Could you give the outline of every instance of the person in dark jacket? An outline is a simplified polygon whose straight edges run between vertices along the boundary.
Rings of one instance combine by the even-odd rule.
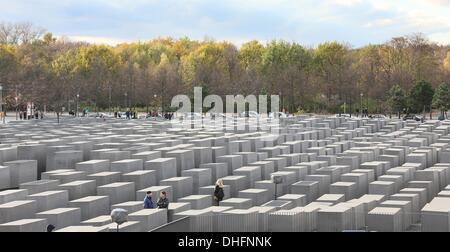
[[[55,228],[55,226],[50,224],[50,225],[47,226],[47,232],[53,232]]]
[[[146,194],[146,196],[144,200],[144,209],[150,209],[154,208],[153,202],[152,199],[152,192],[150,191],[149,190]]]
[[[169,200],[168,199],[165,191],[163,191],[160,193],[160,197],[157,203],[157,208],[168,208],[169,204]]]
[[[214,194],[214,199],[217,205],[218,206],[219,206],[219,202],[223,200],[224,196],[224,192],[223,187],[224,187],[222,179],[218,179],[216,183]]]

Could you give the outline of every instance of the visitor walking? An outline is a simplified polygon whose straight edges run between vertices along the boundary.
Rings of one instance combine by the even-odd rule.
[[[150,209],[154,208],[154,207],[152,199],[152,193],[151,191],[147,191],[146,194],[146,196],[144,200],[144,209]]]
[[[216,203],[217,206],[219,206],[220,201],[222,201],[224,197],[224,192],[223,187],[224,187],[222,179],[218,179],[216,182],[216,184],[214,194],[214,199]]]
[[[168,199],[165,191],[163,191],[160,193],[160,197],[157,203],[157,208],[168,208],[169,204],[169,200]]]

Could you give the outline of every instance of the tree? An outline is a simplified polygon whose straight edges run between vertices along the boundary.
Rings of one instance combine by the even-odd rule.
[[[156,38],[148,41],[126,43],[115,46],[95,45],[84,42],[72,42],[65,38],[58,38],[29,23],[5,23],[0,21],[0,82],[3,86],[8,109],[14,108],[15,97],[19,97],[19,106],[29,102],[46,105],[57,111],[62,106],[70,107],[78,92],[81,103],[94,105],[99,109],[105,109],[112,105],[121,106],[125,104],[136,107],[167,104],[175,94],[191,94],[193,86],[202,85],[206,94],[282,95],[281,101],[289,111],[302,110],[338,113],[346,102],[346,111],[359,107],[360,93],[364,94],[363,103],[384,110],[380,105],[391,104],[386,92],[391,89],[394,83],[404,90],[409,90],[408,107],[415,111],[422,111],[424,104],[427,110],[432,96],[430,85],[416,85],[422,79],[430,83],[448,83],[450,76],[450,45],[438,45],[420,34],[393,38],[387,42],[354,48],[345,43],[327,42],[320,43],[318,47],[306,47],[297,43],[277,40],[264,44],[257,41],[249,41],[239,48],[231,43],[211,40],[192,40],[188,38]]]
[[[390,106],[391,106],[392,111],[397,112],[398,114],[398,118],[400,119],[401,112],[405,107],[406,103],[406,99],[405,92],[399,85],[394,85],[389,91],[388,97]]]
[[[408,105],[412,112],[413,112],[417,113],[421,111],[425,112],[425,110],[430,108],[433,98],[434,92],[433,88],[430,83],[427,82],[423,80],[420,81],[416,83],[411,89],[408,96]]]
[[[447,55],[443,62],[443,66],[446,71],[450,72],[450,50],[449,52],[448,50]]]
[[[188,55],[181,58],[181,70],[183,81],[188,91],[191,92],[194,86],[201,86],[206,88],[215,94],[222,95],[226,94],[228,90],[232,89],[235,85],[234,80],[236,69],[239,65],[237,62],[237,49],[234,45],[227,43],[216,43],[210,42],[199,47]]]
[[[6,84],[11,82],[11,79],[16,75],[15,71],[17,70],[18,64],[16,55],[16,51],[14,47],[7,45],[1,45],[0,43],[0,83]]]
[[[44,34],[45,30],[41,28],[36,27],[32,24],[27,22],[21,23],[8,23],[0,22],[0,44],[14,44],[16,45],[24,43],[31,43],[37,40]]]
[[[290,43],[283,41],[273,41],[267,45],[262,56],[262,71],[265,81],[265,87],[269,94],[281,94],[281,105],[288,109],[289,111],[293,111],[297,109],[299,105],[304,105],[307,94],[307,78],[309,73],[308,71],[313,58],[310,52],[297,43]],[[287,102],[285,102],[285,97],[287,98]]]
[[[257,41],[251,41],[243,44],[240,48],[238,58],[240,67],[242,68],[243,74],[242,76],[243,88],[242,90],[244,94],[260,94],[262,89],[263,80],[262,75],[262,62],[264,51],[265,50],[264,46]]]
[[[319,77],[328,100],[328,106],[341,104],[346,97],[355,87],[349,88],[352,83],[351,79],[352,72],[351,67],[351,60],[348,46],[335,42],[327,42],[319,45],[315,51],[316,71]]]
[[[59,124],[59,117],[62,112],[62,108],[66,102],[71,98],[71,93],[79,94],[80,91],[79,86],[75,91],[71,90],[71,87],[76,87],[76,85],[70,85],[74,77],[76,64],[76,54],[72,49],[66,52],[61,54],[52,61],[51,66],[51,70],[53,75],[53,79],[51,81],[51,85],[47,92],[49,104],[53,110],[57,115],[57,119]]]
[[[433,97],[433,106],[437,108],[441,111],[441,116],[444,116],[444,113],[449,109],[450,105],[450,95],[448,86],[446,83],[442,83],[437,87]]]
[[[106,46],[99,46],[95,45],[93,46],[81,46],[77,51],[75,65],[75,70],[83,77],[84,83],[84,89],[87,91],[85,95],[93,102],[96,110],[98,106],[103,107],[110,107],[110,99],[112,91],[112,84],[118,71],[120,63],[120,57],[114,53],[112,49]]]

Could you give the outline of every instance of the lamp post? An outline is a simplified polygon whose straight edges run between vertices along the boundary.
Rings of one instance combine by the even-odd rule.
[[[15,99],[15,106],[16,108],[15,107],[16,113],[16,122],[18,119],[18,96],[16,96]]]
[[[124,95],[125,95],[125,106],[127,110],[128,108],[128,102],[127,95],[128,95],[126,91]]]
[[[78,113],[79,101],[79,93],[77,93],[76,98],[77,96],[76,105],[76,117],[78,117]]]
[[[3,113],[3,87],[0,83],[0,112],[2,116],[3,122],[4,125],[5,123],[5,119],[6,115],[4,114]]]
[[[282,93],[280,90],[279,95],[281,103],[281,107],[280,111],[283,112],[284,112],[284,103],[282,95]]]
[[[111,103],[112,89],[111,91],[112,87],[111,89],[111,84],[109,84],[109,115],[111,115]]]
[[[360,104],[361,102],[360,107],[361,117],[363,117],[363,97],[364,95],[361,91],[360,96],[361,97]]]

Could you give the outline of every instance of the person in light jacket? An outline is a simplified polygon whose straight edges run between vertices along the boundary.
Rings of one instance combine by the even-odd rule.
[[[224,197],[224,192],[223,188],[224,186],[223,181],[222,179],[218,179],[216,182],[216,184],[214,194],[214,199],[216,203],[217,206],[219,206],[220,201],[222,201]]]

